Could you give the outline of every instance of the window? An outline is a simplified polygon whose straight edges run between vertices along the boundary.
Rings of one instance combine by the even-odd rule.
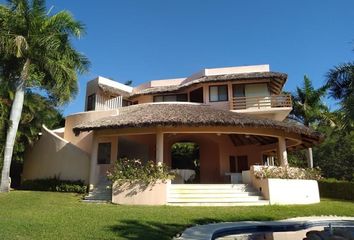
[[[201,87],[199,88],[194,90],[190,92],[190,102],[203,103],[204,101],[203,88]]]
[[[187,94],[175,94],[173,95],[164,95],[154,96],[154,102],[169,102],[180,101],[184,101],[184,102],[188,101],[188,97]]]
[[[176,97],[177,102],[178,101],[187,102],[188,101],[188,97],[187,94],[177,94]]]
[[[163,102],[163,96],[154,96],[154,100],[152,101],[157,102]]]
[[[234,84],[236,85],[233,85],[233,97],[245,97],[245,85],[238,84]]]
[[[110,164],[111,156],[111,143],[109,142],[107,143],[100,143],[99,142],[98,147],[97,164]]]
[[[163,101],[166,102],[172,102],[177,101],[177,99],[176,95],[165,95],[167,96],[163,96]]]
[[[87,105],[86,110],[88,111],[95,110],[95,105],[96,95],[94,94],[92,94],[88,96],[87,99]]]
[[[217,86],[210,86],[209,89],[209,101],[211,102],[224,101],[228,101],[228,90],[227,85],[219,85]]]

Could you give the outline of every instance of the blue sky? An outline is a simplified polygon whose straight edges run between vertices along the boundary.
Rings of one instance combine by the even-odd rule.
[[[233,0],[151,0],[147,1],[129,0],[122,1],[112,0],[74,0],[51,0],[46,3],[54,8],[53,12],[65,9],[71,11],[75,17],[86,25],[87,34],[75,44],[80,51],[87,55],[92,64],[90,71],[87,75],[80,76],[80,92],[72,102],[63,108],[65,115],[83,110],[85,85],[87,81],[99,75],[109,77],[122,82],[133,79],[133,86],[148,80],[181,77],[187,76],[203,68],[261,64],[270,64],[271,70],[288,73],[288,80],[284,90],[292,91],[301,83],[304,74],[309,75],[316,87],[320,86],[328,69],[340,63],[353,60],[354,36],[354,0],[331,1],[327,0],[299,0],[295,1],[273,0],[266,1],[262,0],[237,1]]]

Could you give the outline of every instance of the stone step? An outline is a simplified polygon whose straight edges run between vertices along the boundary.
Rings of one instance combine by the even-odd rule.
[[[246,184],[172,184],[169,189],[168,198],[168,205],[187,206],[246,206],[253,205],[251,206],[262,205],[268,205],[269,201],[264,200],[264,199],[260,192],[258,191],[250,185]]]
[[[84,197],[84,201],[85,200],[93,202],[99,202],[101,201],[110,202],[112,198],[112,189],[110,184],[105,182],[103,183],[101,182],[97,185],[96,185],[92,191],[90,191],[88,195]]]
[[[169,192],[168,196],[171,197],[193,197],[193,198],[197,197],[204,198],[208,198],[217,196],[221,198],[228,197],[241,197],[256,196],[260,196],[260,193],[258,192],[229,192],[225,193],[221,192],[179,192]]]
[[[255,196],[237,197],[222,197],[212,196],[207,198],[205,197],[168,197],[168,201],[169,203],[178,202],[182,203],[187,202],[253,202],[261,200],[263,200],[263,197],[259,196]]]
[[[232,188],[230,189],[239,188],[243,188],[252,187],[248,184],[171,184],[171,188],[176,188],[191,189],[200,188],[198,189],[206,188],[223,189],[228,188],[226,189]]]
[[[170,204],[170,202],[166,205],[175,206],[260,206],[269,205],[269,201],[267,200],[258,200],[260,201],[244,202],[186,202],[182,203],[172,202]]]
[[[198,194],[196,193],[208,194],[206,193],[213,194],[221,194],[238,193],[242,193],[253,192],[257,193],[258,191],[253,188],[245,189],[178,189],[170,188],[169,191],[169,193],[194,193]]]

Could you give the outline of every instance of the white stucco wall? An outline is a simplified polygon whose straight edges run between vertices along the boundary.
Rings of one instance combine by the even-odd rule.
[[[255,188],[261,191],[265,199],[269,200],[271,205],[277,204],[281,205],[292,204],[312,204],[320,202],[319,190],[317,181],[313,180],[284,179],[256,179],[251,173],[251,178],[252,184]]]
[[[318,185],[317,181],[313,180],[307,180],[285,179],[267,179],[270,199],[270,204],[306,204],[319,203],[320,199]]]

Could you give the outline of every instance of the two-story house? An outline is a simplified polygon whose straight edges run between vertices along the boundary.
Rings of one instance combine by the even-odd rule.
[[[284,121],[292,109],[291,96],[281,92],[287,78],[287,74],[270,71],[269,65],[250,66],[204,69],[186,78],[155,80],[132,87],[101,77],[92,80],[87,83],[85,103],[85,111],[67,116],[64,129],[51,130],[43,128],[43,136],[27,154],[23,174],[23,179],[34,179],[58,176],[63,179],[82,180],[93,190],[104,182],[107,172],[111,165],[121,157],[140,159],[144,161],[151,160],[164,163],[171,167],[178,166],[171,157],[171,147],[177,142],[192,142],[199,145],[198,184],[207,184],[241,183],[246,180],[242,173],[250,169],[250,165],[287,165],[287,151],[310,147],[320,141],[320,135],[303,126]],[[176,171],[184,178],[192,169],[180,169]]]

